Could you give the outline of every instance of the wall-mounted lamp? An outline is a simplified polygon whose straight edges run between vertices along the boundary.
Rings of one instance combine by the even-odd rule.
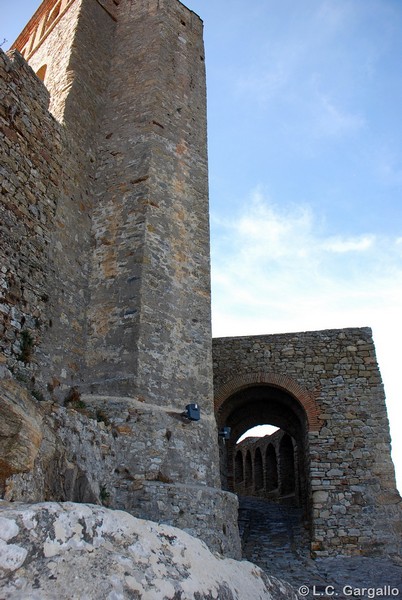
[[[192,421],[199,421],[200,419],[200,409],[198,405],[199,404],[187,404],[185,412],[181,415]]]
[[[218,433],[220,437],[226,440],[227,440],[230,438],[231,432],[231,428],[229,427],[224,427],[220,429]]]

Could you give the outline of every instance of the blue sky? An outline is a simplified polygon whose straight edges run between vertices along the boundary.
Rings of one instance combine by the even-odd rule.
[[[244,0],[188,0],[184,3],[204,19],[207,68],[213,310],[213,332],[215,336],[259,334],[371,325],[386,392],[399,486],[402,490],[402,446],[399,372],[401,368],[402,318],[402,118],[402,79],[400,61],[402,54],[402,2],[396,0]],[[13,1],[0,0],[1,15],[0,36],[11,43],[40,3],[36,0],[18,0],[18,12]]]

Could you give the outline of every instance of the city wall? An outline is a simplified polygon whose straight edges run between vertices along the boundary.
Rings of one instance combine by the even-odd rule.
[[[338,554],[368,554],[387,552],[400,552],[401,521],[401,499],[396,489],[394,469],[390,453],[390,438],[384,391],[377,363],[371,330],[367,328],[350,329],[248,337],[214,339],[213,344],[215,397],[215,406],[219,427],[228,426],[232,427],[232,437],[226,448],[228,460],[228,489],[232,489],[236,439],[250,427],[266,422],[280,427],[292,435],[298,447],[302,502],[311,525],[312,549],[317,557]]]

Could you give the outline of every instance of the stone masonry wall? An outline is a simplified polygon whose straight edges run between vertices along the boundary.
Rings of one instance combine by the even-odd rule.
[[[73,74],[69,66],[71,59],[71,41],[75,35],[82,0],[74,0],[67,5],[68,9],[62,19],[54,22],[50,31],[46,31],[39,41],[36,36],[37,43],[32,44],[31,51],[21,48],[25,40],[17,40],[16,47],[21,52],[36,74],[41,68],[46,67],[45,84],[50,94],[49,110],[58,121],[62,122],[65,109],[65,102],[73,84]]]
[[[23,440],[31,431],[36,435],[25,463],[5,456],[1,481],[11,499],[100,499],[100,481],[111,505],[143,517],[172,523],[197,533],[218,550],[239,557],[236,496],[219,490],[217,435],[213,404],[209,271],[209,244],[205,72],[201,20],[179,2],[150,0],[113,2],[114,8],[99,0],[46,1],[36,13],[41,20],[61,9],[49,28],[39,29],[35,17],[20,40],[25,46],[32,30],[38,36],[26,55],[35,72],[47,65],[44,81],[50,93],[50,114],[47,110],[48,97],[45,87],[15,51],[13,60],[4,57],[6,83],[16,104],[3,109],[11,142],[5,146],[9,171],[4,208],[9,229],[3,245],[8,292],[5,304],[5,360],[0,375],[8,381],[12,372],[38,400],[54,401],[79,408],[110,423],[111,444],[82,433],[74,419],[64,419],[65,409],[51,408],[61,418],[38,418],[48,433],[17,411],[6,440],[20,427]],[[181,415],[189,402],[201,405],[201,420],[193,424]],[[34,400],[20,389],[20,398],[27,406]],[[104,462],[94,440],[107,447]],[[28,131],[21,136],[20,112]],[[45,474],[50,471],[56,484],[52,488]],[[64,490],[64,478],[73,483]],[[24,216],[33,214],[32,223]],[[8,407],[0,406],[3,416]]]
[[[46,89],[21,57],[16,53],[9,58],[2,51],[0,55],[1,83],[1,205],[0,231],[1,235],[1,302],[0,307],[2,360],[19,376],[25,379],[35,388],[35,379],[39,374],[39,363],[47,362],[47,357],[39,350],[52,327],[49,306],[52,302],[52,287],[56,277],[55,268],[50,259],[52,252],[51,243],[58,203],[62,194],[59,185],[63,168],[63,133],[61,128],[48,112],[47,108],[49,99]]]
[[[148,0],[139,3],[121,2],[118,10],[113,66],[103,118],[97,181],[97,202],[94,208],[93,228],[95,241],[91,277],[91,298],[88,323],[89,333],[87,383],[83,388],[84,396],[104,397],[110,408],[121,397],[121,412],[125,411],[125,397],[143,406],[149,420],[147,434],[155,443],[169,478],[182,484],[193,482],[195,473],[199,485],[219,487],[217,436],[213,405],[210,311],[208,191],[206,137],[206,100],[204,55],[201,20],[179,2],[159,2]],[[201,422],[185,430],[179,416],[190,403],[200,404]],[[127,456],[135,454],[136,439],[129,437]],[[158,434],[162,427],[174,433],[169,439]],[[143,468],[143,477],[147,479],[149,468]],[[191,460],[185,453],[191,447]]]
[[[109,90],[110,102],[103,118],[104,136],[97,176],[99,195],[94,214],[95,246],[91,284],[89,375],[95,392],[141,396],[148,402],[174,405],[184,408],[182,398],[200,404],[205,412],[212,415],[212,379],[209,264],[208,182],[207,176],[205,72],[201,20],[179,2],[159,2],[148,0],[136,3],[124,2],[119,5],[113,72]]]
[[[49,107],[57,119],[63,123],[68,139],[63,157],[63,177],[67,179],[65,186],[67,192],[59,204],[56,224],[60,224],[53,237],[54,259],[59,281],[53,290],[56,307],[53,323],[53,335],[49,340],[48,348],[52,354],[56,344],[60,349],[60,354],[54,358],[57,384],[60,380],[60,391],[56,389],[59,396],[65,396],[67,389],[82,384],[87,357],[87,308],[90,301],[88,284],[91,268],[91,253],[93,236],[92,225],[93,206],[96,201],[94,185],[97,160],[97,148],[102,112],[111,64],[115,21],[98,2],[76,0],[68,5],[68,9],[30,57],[30,63],[36,71],[43,64],[47,65],[45,83],[49,90],[51,99]]]
[[[87,329],[88,282],[89,278],[94,174],[98,125],[110,62],[110,48],[115,22],[97,2],[82,3],[76,0],[48,35],[32,57],[32,65],[35,70],[47,63],[46,84],[50,92],[50,105],[56,117],[64,123],[60,124],[48,113],[49,95],[44,86],[14,51],[12,62],[2,55],[5,62],[3,121],[7,144],[2,144],[2,151],[6,152],[2,201],[4,232],[1,248],[6,253],[2,262],[3,288],[10,289],[3,304],[8,327],[4,334],[9,365],[21,371],[20,376],[32,380],[30,384],[37,394],[64,399],[69,389],[82,381]]]
[[[383,388],[370,329],[360,328],[264,336],[214,339],[214,359],[215,393],[218,400],[216,411],[225,402],[230,404],[230,398],[221,393],[228,385],[233,390],[248,386],[253,379],[258,386],[275,374],[275,380],[294,388],[299,387],[314,395],[320,426],[308,432],[307,460],[312,494],[312,549],[318,557],[340,553],[351,554],[372,554],[384,552],[400,552],[401,516],[401,499],[396,489],[394,470],[390,453],[390,435]]]

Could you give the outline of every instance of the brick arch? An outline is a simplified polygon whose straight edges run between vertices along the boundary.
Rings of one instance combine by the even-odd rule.
[[[233,394],[253,385],[267,385],[282,389],[296,399],[304,409],[307,417],[308,426],[308,430],[312,432],[318,432],[322,425],[319,419],[319,412],[314,393],[309,392],[302,387],[294,380],[286,375],[260,371],[251,373],[239,374],[219,387],[216,392],[214,401],[215,405],[215,414],[217,415],[224,402]]]

